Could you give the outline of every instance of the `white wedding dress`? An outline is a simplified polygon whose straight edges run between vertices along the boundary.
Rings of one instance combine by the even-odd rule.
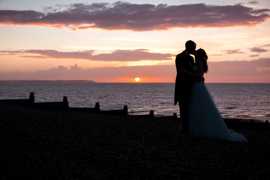
[[[202,82],[195,82],[192,87],[190,99],[191,105],[190,103],[189,126],[189,134],[191,135],[216,139],[222,139],[231,141],[235,141],[246,142],[247,140],[242,134],[228,129],[216,106],[209,93],[204,83]],[[194,66],[193,70],[196,71],[198,67]],[[203,77],[204,72],[201,76]]]

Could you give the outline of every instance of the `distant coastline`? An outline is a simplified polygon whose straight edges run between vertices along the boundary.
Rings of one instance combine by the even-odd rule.
[[[0,83],[91,83],[108,84],[173,84],[176,82],[97,82],[90,80],[0,80]],[[242,83],[228,82],[225,83],[221,82],[222,83],[216,82],[205,82],[205,84],[270,84],[270,83],[255,83],[257,82],[249,83],[245,83],[247,82]]]
[[[97,83],[97,82],[90,80],[0,80],[0,83]]]

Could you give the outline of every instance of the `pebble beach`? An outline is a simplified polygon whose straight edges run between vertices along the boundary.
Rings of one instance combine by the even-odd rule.
[[[248,141],[244,143],[182,135],[179,132],[179,121],[170,119],[113,115],[92,113],[45,111],[0,102],[0,122],[1,162],[0,176],[1,180],[18,178],[31,179],[194,179],[270,179],[270,131],[265,131],[241,129],[233,129],[244,134]]]

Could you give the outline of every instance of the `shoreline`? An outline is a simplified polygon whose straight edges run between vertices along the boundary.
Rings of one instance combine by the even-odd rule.
[[[49,111],[34,109],[8,104],[0,103],[1,135],[2,146],[1,155],[1,162],[4,168],[1,169],[1,179],[8,179],[22,177],[33,179],[55,178],[64,179],[168,179],[254,179],[259,178],[269,179],[270,157],[269,153],[270,143],[270,132],[266,131],[239,129],[233,129],[244,134],[249,141],[245,143],[180,135],[178,121],[144,117],[121,116],[106,114]]]
[[[102,110],[121,109],[124,105],[128,105],[129,109],[129,114],[138,114],[142,109],[147,111],[139,114],[149,114],[150,109],[154,111],[155,116],[161,115],[166,116],[170,116],[177,112],[179,118],[179,105],[173,106],[173,96],[174,84],[158,84],[154,85],[148,84],[125,84],[91,83],[60,83],[58,86],[57,83],[37,83],[7,84],[3,83],[3,91],[0,99],[18,98],[27,98],[30,91],[31,92],[35,92],[37,96],[35,98],[37,103],[60,101],[62,100],[63,96],[67,96],[69,100],[69,106],[72,107],[90,108],[94,106],[96,102],[99,102]],[[208,84],[216,104],[223,118],[248,119],[259,120],[263,121],[270,120],[270,115],[268,111],[267,90],[270,84],[262,85],[257,84],[245,85]],[[151,92],[146,94],[144,91]],[[238,92],[244,92],[237,95]]]

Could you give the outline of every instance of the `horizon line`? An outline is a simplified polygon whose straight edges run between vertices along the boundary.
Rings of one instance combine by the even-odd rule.
[[[92,80],[0,80],[0,83],[7,82],[40,82],[83,82],[100,83],[115,83],[121,84],[119,83],[126,84],[141,84],[154,83],[159,84],[157,83],[163,84],[167,83],[168,84],[175,84],[175,82],[99,82]],[[204,82],[207,84],[270,84],[270,83],[266,82]]]

